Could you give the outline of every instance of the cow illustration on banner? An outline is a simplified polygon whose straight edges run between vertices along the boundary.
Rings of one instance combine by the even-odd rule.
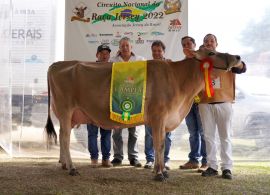
[[[77,20],[80,21],[86,22],[90,22],[90,18],[85,18],[85,11],[87,10],[87,6],[85,6],[82,2],[81,5],[76,6],[73,11],[73,12],[75,15],[71,17],[71,21]]]

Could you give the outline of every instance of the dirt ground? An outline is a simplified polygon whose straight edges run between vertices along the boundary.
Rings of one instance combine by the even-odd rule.
[[[80,176],[69,176],[67,171],[61,169],[57,158],[10,158],[2,151],[0,155],[0,195],[43,194],[63,195],[76,194],[115,194],[119,195],[123,194],[127,195],[134,194],[166,194],[166,195],[191,194],[270,194],[270,162],[251,163],[243,162],[236,162],[233,173],[234,177],[233,180],[223,180],[220,175],[212,178],[207,178],[201,177],[199,173],[195,170],[181,170],[177,168],[184,161],[172,161],[169,173],[169,179],[165,182],[157,182],[153,180],[153,173],[149,170],[142,168],[136,168],[129,166],[127,162],[122,167],[106,168],[99,167],[95,168],[91,167],[89,159],[74,159],[73,161],[80,172]]]

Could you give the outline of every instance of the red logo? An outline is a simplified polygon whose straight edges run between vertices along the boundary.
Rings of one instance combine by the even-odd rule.
[[[172,19],[174,20],[170,20],[170,23],[168,29],[169,32],[179,32],[182,26],[182,25],[179,19]]]

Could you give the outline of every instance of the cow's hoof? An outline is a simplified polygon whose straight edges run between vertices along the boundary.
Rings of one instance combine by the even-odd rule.
[[[62,161],[60,160],[57,162],[61,163],[61,166],[63,170],[67,170],[67,168],[66,163],[62,163]]]
[[[65,163],[63,165],[62,163],[62,168],[63,170],[67,170],[67,167]]]
[[[165,171],[164,170],[163,175],[165,178],[169,178],[169,175],[167,171]]]
[[[70,170],[69,175],[74,176],[80,175],[78,171],[76,171],[78,170],[74,168]]]
[[[157,174],[154,178],[155,181],[162,181],[160,182],[166,181],[166,178],[162,175],[164,174]]]

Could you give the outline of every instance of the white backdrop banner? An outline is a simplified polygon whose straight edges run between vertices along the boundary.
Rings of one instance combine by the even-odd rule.
[[[183,58],[181,43],[181,37],[187,35],[188,0],[143,0],[139,1],[131,0],[123,1],[103,0],[66,0],[65,36],[65,60],[75,60],[96,61],[96,49],[100,44],[105,43],[109,45],[112,50],[111,57],[117,53],[119,41],[122,37],[128,37],[132,40],[133,52],[146,58],[151,60],[151,45],[154,40],[160,40],[164,42],[166,47],[165,57],[174,60],[179,60]]]

